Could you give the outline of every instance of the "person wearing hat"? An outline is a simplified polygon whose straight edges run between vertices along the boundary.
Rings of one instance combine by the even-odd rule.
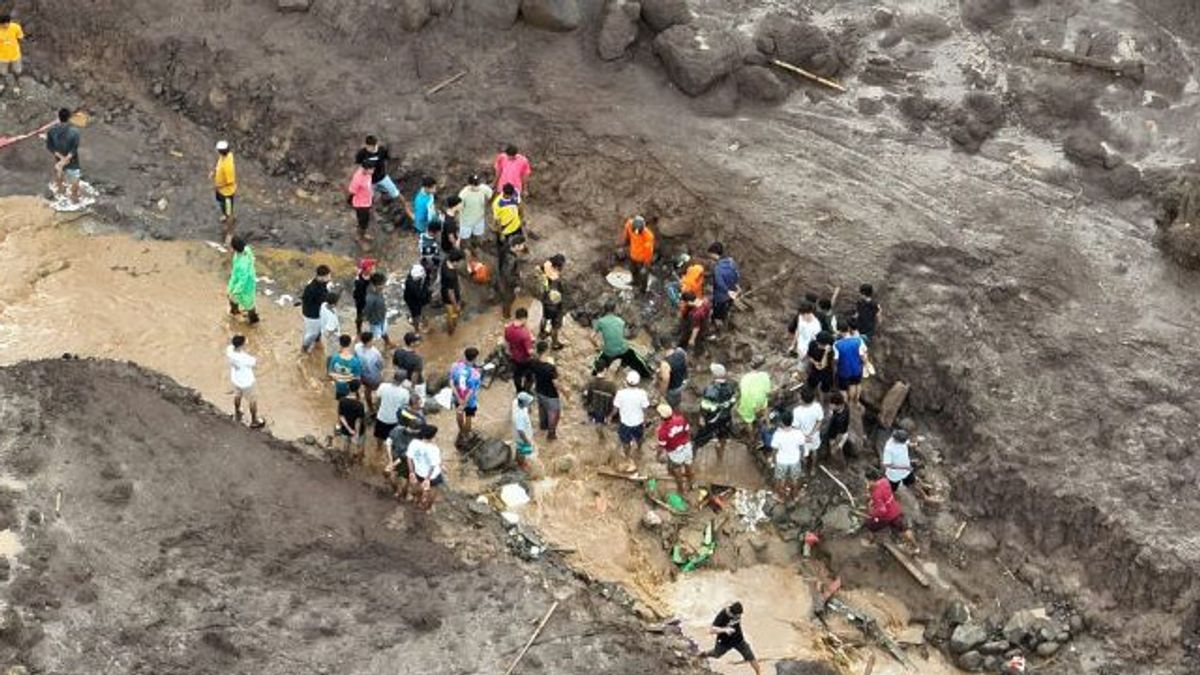
[[[486,217],[487,207],[493,198],[494,192],[490,185],[483,182],[478,174],[473,174],[468,179],[468,184],[459,191],[458,196],[461,200],[462,208],[459,218],[459,238],[465,248],[473,249],[482,243],[482,238],[486,231]]]
[[[696,448],[700,448],[715,438],[718,442],[717,451],[718,461],[723,461],[727,441],[732,432],[732,412],[737,399],[737,389],[728,379],[725,366],[714,362],[710,367],[712,381],[703,391],[700,405],[701,411],[701,429],[697,432],[694,444]]]
[[[539,339],[550,338],[552,349],[562,349],[564,345],[560,342],[559,335],[562,326],[563,316],[563,286],[561,277],[566,261],[565,256],[560,253],[552,256],[543,263],[540,270],[542,283],[541,301],[542,305],[542,318],[539,328]]]
[[[516,396],[511,407],[511,417],[514,435],[514,445],[516,452],[516,462],[519,467],[528,474],[532,474],[531,463],[536,451],[533,428],[530,413],[530,408],[534,400],[534,395],[521,390]]]
[[[631,370],[626,374],[625,382],[627,386],[617,391],[612,403],[616,409],[619,424],[618,429],[618,437],[627,458],[635,459],[639,456],[644,439],[645,412],[650,406],[650,401],[645,391],[640,387],[641,377],[638,372]]]
[[[628,248],[627,254],[633,277],[633,286],[640,292],[645,292],[648,288],[650,266],[653,262],[655,246],[655,236],[644,217],[639,214],[625,221],[623,228],[620,244]]]
[[[233,252],[230,277],[227,286],[231,314],[238,315],[245,311],[251,324],[256,324],[260,320],[256,310],[256,285],[257,281],[254,255],[252,249],[239,237],[235,237],[230,241]]]
[[[355,213],[357,226],[356,237],[360,247],[365,247],[366,243],[372,239],[368,232],[371,220],[374,191],[372,183],[375,167],[371,160],[364,160],[354,172],[347,188],[349,203]]]
[[[26,37],[20,24],[12,20],[11,14],[4,10],[0,10],[0,94],[8,85],[8,76],[12,76],[12,91],[14,95],[21,95],[20,80],[23,70],[23,63],[20,42]]]
[[[657,431],[657,437],[660,455],[665,455],[669,472],[675,479],[680,494],[685,496],[691,491],[693,475],[692,465],[693,461],[693,446],[691,440],[691,427],[682,413],[666,403],[660,403],[656,409],[661,421]]]
[[[403,337],[403,347],[396,349],[393,355],[393,364],[397,373],[402,374],[404,379],[412,383],[414,391],[423,398],[426,392],[425,382],[423,377],[424,359],[419,352],[419,346],[422,340],[421,334],[414,332],[407,332]]]
[[[229,142],[221,139],[216,145],[217,159],[214,169],[211,173],[215,192],[215,197],[220,213],[219,221],[223,229],[224,242],[226,246],[230,245],[234,233],[235,221],[235,212],[234,207],[237,189],[235,161]]]
[[[910,440],[909,433],[903,429],[895,429],[884,446],[881,456],[881,466],[888,481],[893,491],[898,490],[901,485],[912,487],[917,482],[910,456]]]
[[[425,268],[421,263],[416,263],[411,268],[404,281],[403,298],[409,312],[413,332],[417,334],[421,333],[421,321],[424,308],[431,302],[432,292]]]

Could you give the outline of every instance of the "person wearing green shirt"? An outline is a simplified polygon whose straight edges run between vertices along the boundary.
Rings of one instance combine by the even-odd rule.
[[[232,260],[231,272],[227,287],[231,314],[236,315],[246,312],[251,324],[258,323],[260,319],[255,309],[256,301],[256,281],[255,258],[252,250],[241,237],[234,237],[231,241],[231,246],[234,252]]]
[[[752,425],[761,413],[767,409],[772,386],[770,375],[764,371],[753,371],[744,375],[739,382],[739,393],[736,411],[738,418],[747,425]]]
[[[613,362],[620,361],[623,366],[637,372],[644,378],[650,377],[652,372],[641,355],[626,340],[626,325],[623,319],[616,315],[616,303],[608,299],[603,308],[604,314],[593,323],[593,342],[600,350],[593,367],[593,376],[598,375],[608,369]]]

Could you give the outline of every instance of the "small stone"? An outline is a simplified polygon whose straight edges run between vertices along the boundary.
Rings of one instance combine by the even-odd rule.
[[[311,434],[303,436],[302,442],[306,445],[310,446],[314,446],[317,444],[317,440],[315,436]]]
[[[305,181],[310,184],[317,185],[323,185],[328,183],[328,179],[325,174],[318,172],[309,172],[305,177]]]
[[[165,196],[156,201],[156,209],[161,212],[166,211],[169,206],[169,201]]]
[[[1039,644],[1036,649],[1037,654],[1042,657],[1048,657],[1054,655],[1059,649],[1061,647],[1060,643],[1052,641],[1047,641]]]
[[[1068,620],[1070,633],[1073,635],[1081,635],[1085,628],[1083,618],[1077,614],[1072,614]]]
[[[1010,647],[1010,645],[1007,641],[1001,640],[990,641],[979,646],[978,651],[986,655],[1001,654],[1005,653]]]
[[[485,501],[482,502],[473,500],[468,503],[468,510],[477,515],[486,515],[491,513],[492,509]]]
[[[650,530],[654,530],[660,527],[664,521],[662,517],[656,510],[648,510],[643,516],[641,520],[642,526]]]
[[[964,670],[976,672],[982,669],[985,660],[983,655],[975,651],[970,651],[960,655],[957,661],[957,665]]]
[[[841,504],[828,511],[822,516],[821,520],[824,527],[833,530],[845,533],[853,533],[858,527],[858,523],[849,505],[845,504]]]
[[[554,460],[554,469],[557,474],[567,474],[571,472],[576,465],[577,462],[575,456],[571,454],[564,454]]]

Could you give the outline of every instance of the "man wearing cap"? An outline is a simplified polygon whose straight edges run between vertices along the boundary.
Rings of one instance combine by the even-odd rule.
[[[650,266],[653,260],[655,245],[655,236],[642,215],[636,215],[624,223],[621,241],[621,245],[628,247],[628,257],[633,277],[633,286],[640,292],[645,292],[648,287]]]
[[[638,372],[630,370],[626,375],[626,387],[619,390],[612,401],[617,411],[618,421],[618,436],[626,457],[635,459],[639,456],[644,439],[645,412],[650,406],[650,401],[645,391],[640,387],[641,377]]]
[[[397,373],[403,375],[403,379],[412,383],[414,391],[423,398],[426,392],[425,383],[423,375],[424,359],[419,352],[419,346],[422,339],[421,335],[415,332],[408,332],[403,337],[404,346],[396,350],[393,355],[393,364]]]
[[[516,396],[512,404],[511,416],[514,434],[514,444],[516,452],[516,462],[519,468],[532,476],[532,461],[536,451],[534,440],[533,428],[529,410],[534,400],[534,395],[521,390]]]
[[[487,205],[491,202],[494,192],[490,185],[483,183],[479,175],[474,174],[469,177],[467,185],[461,189],[458,195],[462,202],[462,210],[459,217],[459,238],[465,248],[474,248],[481,243],[486,230],[486,217]]]
[[[642,357],[627,341],[625,320],[616,315],[616,302],[610,299],[605,302],[603,309],[604,314],[593,322],[592,342],[601,349],[593,363],[593,375],[597,375],[608,369],[612,363],[619,361],[623,366],[633,370],[643,377],[648,377],[653,373]]]
[[[691,490],[693,474],[692,468],[693,454],[690,425],[682,413],[664,402],[656,408],[662,421],[656,431],[660,454],[665,454],[670,474],[675,478],[680,494],[685,495]]]
[[[703,392],[700,405],[702,414],[701,419],[702,426],[696,436],[695,447],[702,447],[714,438],[718,439],[717,453],[719,461],[723,461],[727,440],[732,432],[732,413],[737,397],[737,388],[728,380],[726,368],[722,364],[714,363],[709,367],[713,379]]]
[[[881,456],[881,465],[893,491],[898,490],[901,485],[912,487],[917,482],[910,456],[910,442],[909,433],[903,429],[895,429],[885,444]]]
[[[235,162],[230,145],[227,140],[220,140],[216,145],[216,151],[218,155],[215,167],[211,174],[215,191],[215,198],[220,211],[219,221],[222,225],[225,245],[230,245],[234,233],[235,219],[234,204],[237,190]]]

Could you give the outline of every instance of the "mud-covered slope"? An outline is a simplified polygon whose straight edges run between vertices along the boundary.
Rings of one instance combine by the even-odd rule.
[[[616,605],[594,595],[571,577],[545,567],[525,566],[501,552],[488,525],[447,504],[431,518],[416,518],[359,484],[337,477],[329,465],[300,458],[283,444],[222,419],[192,392],[128,364],[49,360],[0,369],[0,423],[6,431],[0,451],[0,470],[14,479],[4,481],[2,513],[25,549],[14,556],[8,581],[0,585],[5,607],[0,627],[0,664],[24,664],[31,672],[54,673],[382,673],[411,672],[440,673],[502,672],[554,599],[562,603],[520,672],[562,673],[562,664],[586,662],[589,673],[693,672],[687,664],[672,665],[669,645],[650,643],[637,623]]]

